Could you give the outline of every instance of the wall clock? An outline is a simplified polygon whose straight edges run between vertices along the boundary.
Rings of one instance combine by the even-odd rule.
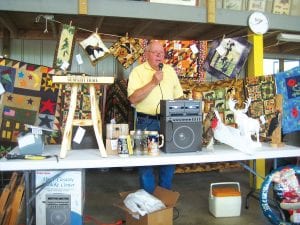
[[[254,12],[249,16],[248,20],[248,24],[251,31],[256,34],[264,34],[268,31],[269,27],[269,22],[267,17],[261,12]]]

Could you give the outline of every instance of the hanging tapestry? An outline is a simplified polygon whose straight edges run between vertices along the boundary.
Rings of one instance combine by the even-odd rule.
[[[121,37],[117,42],[112,45],[109,49],[112,55],[118,59],[122,66],[126,69],[136,61],[143,53],[142,43],[142,39],[137,39],[126,37]]]
[[[185,41],[169,40],[160,40],[163,46],[165,51],[165,63],[172,65],[180,79],[184,79],[186,78],[194,80],[201,82],[205,81],[206,76],[206,72],[204,69],[204,65],[207,53],[207,41],[199,41],[189,40]],[[147,60],[143,54],[139,59],[139,63],[143,63]],[[145,48],[148,44],[150,40],[145,40],[141,43]]]
[[[203,125],[203,146],[207,145],[212,137],[211,122],[213,109],[218,110],[220,116],[225,125],[229,125],[234,127],[236,126],[233,113],[229,108],[228,103],[229,98],[237,99],[237,108],[242,108],[244,100],[244,84],[242,79],[233,79],[229,80],[219,81],[207,83],[196,83],[191,87],[193,99],[202,99]],[[190,84],[193,85],[192,81]]]
[[[1,97],[0,117],[1,133],[0,140],[4,142],[17,142],[17,138],[21,132],[25,131],[25,124],[28,124],[50,129],[57,131],[54,135],[48,138],[48,143],[58,143],[60,136],[56,136],[59,132],[59,124],[56,110],[59,86],[52,83],[52,77],[55,73],[54,69],[48,67],[21,62],[9,59],[0,59],[0,74],[1,82],[5,89],[5,93]]]
[[[101,59],[106,56],[109,52],[109,50],[104,44],[101,38],[97,33],[94,33],[79,43],[82,48],[89,58],[93,66],[94,65],[95,66],[97,61]]]
[[[230,78],[234,78],[239,74],[247,59],[252,47],[252,44],[242,37],[236,38],[228,38],[220,40],[216,40],[212,42],[210,50],[205,61],[204,66],[205,70],[211,74],[219,79]]]
[[[54,59],[53,67],[58,69],[67,70],[71,68],[73,53],[75,43],[75,39],[76,27],[69,25],[63,24],[61,28],[60,37],[59,41],[58,41],[55,54]]]
[[[266,121],[266,124],[261,125],[260,130],[260,135],[262,138],[266,138],[271,120],[275,115],[275,96],[276,92],[275,81],[274,76],[268,75],[269,76],[264,76],[250,77],[246,78],[245,85],[246,95],[246,99],[250,97],[251,99],[251,104],[248,111],[249,116],[253,118],[258,118],[263,115]]]
[[[175,41],[165,40],[162,41],[165,51],[165,63],[169,64],[173,66],[177,74],[181,78],[188,78],[199,79],[203,80],[204,75],[203,64],[204,63],[203,56],[205,57],[207,49],[205,43],[193,40],[181,41],[173,40]]]
[[[112,84],[108,86],[107,94],[106,105],[105,119],[106,123],[110,123],[113,118],[117,123],[128,123],[130,129],[133,129],[133,114],[132,116],[133,109],[128,99],[127,98],[127,80],[123,79],[121,80],[117,80]]]
[[[91,107],[90,103],[89,86],[88,84],[81,84],[83,85],[79,85],[79,89],[77,95],[77,100],[75,112],[74,119],[91,119]],[[62,127],[62,131],[64,129],[68,114],[71,97],[71,85],[68,84],[63,87],[61,91],[60,108],[60,112],[61,116],[60,119],[60,123]],[[95,84],[95,93],[97,98],[101,95],[100,84]],[[97,103],[99,100],[100,99],[97,99]]]
[[[285,134],[296,131],[300,131],[300,67],[295,67],[293,69],[275,74],[275,78],[277,90],[277,93],[282,95],[283,99],[282,125],[283,134]]]

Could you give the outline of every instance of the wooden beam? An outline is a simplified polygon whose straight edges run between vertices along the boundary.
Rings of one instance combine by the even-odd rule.
[[[208,0],[206,1],[207,7],[207,22],[210,23],[215,23],[216,21],[216,0]]]
[[[97,83],[110,84],[114,82],[114,77],[109,77],[91,76],[74,75],[70,75],[68,76],[54,76],[52,77],[53,83],[80,83],[93,84]]]
[[[12,38],[16,38],[18,31],[18,30],[15,24],[10,20],[8,16],[0,16],[0,22],[10,33],[10,37]]]

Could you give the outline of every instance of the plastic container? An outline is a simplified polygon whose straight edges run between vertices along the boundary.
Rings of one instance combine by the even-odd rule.
[[[210,185],[209,202],[209,209],[210,213],[216,217],[231,217],[240,216],[241,210],[241,197],[240,186],[238,182],[223,182],[221,183],[213,183]]]

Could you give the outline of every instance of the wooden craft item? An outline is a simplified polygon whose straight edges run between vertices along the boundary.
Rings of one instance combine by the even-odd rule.
[[[71,97],[70,101],[69,110],[66,123],[64,130],[62,142],[61,147],[60,158],[65,158],[67,154],[67,151],[71,149],[72,129],[73,125],[82,126],[89,126],[93,125],[94,130],[101,156],[103,157],[107,157],[107,155],[103,141],[102,134],[102,120],[100,115],[100,111],[96,99],[95,88],[94,84],[99,83],[105,84],[114,83],[114,77],[106,77],[78,75],[71,75],[67,76],[53,76],[53,83],[71,83]],[[74,120],[75,113],[77,101],[77,95],[79,84],[89,84],[90,101],[91,113],[91,119],[82,119]]]

